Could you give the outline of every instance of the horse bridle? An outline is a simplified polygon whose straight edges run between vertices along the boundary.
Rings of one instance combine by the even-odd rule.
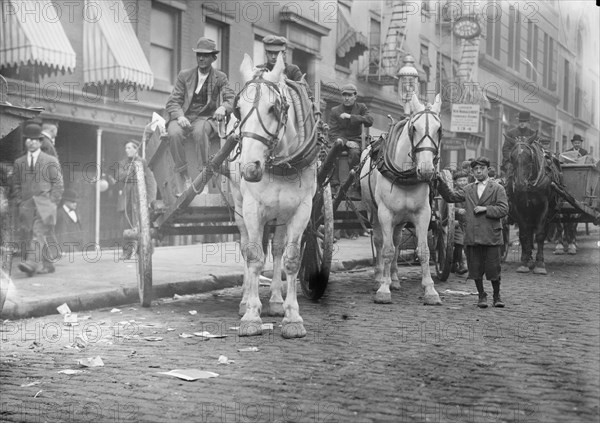
[[[269,159],[272,159],[272,154],[280,140],[280,132],[285,129],[287,123],[289,104],[284,93],[280,89],[276,83],[266,80],[261,77],[258,77],[247,82],[239,93],[235,96],[233,107],[233,112],[235,117],[240,121],[240,112],[238,104],[239,98],[246,90],[249,85],[256,84],[257,88],[256,94],[253,101],[253,105],[250,111],[239,124],[239,128],[241,137],[251,138],[259,141],[265,145],[268,149]],[[278,123],[275,131],[271,132],[267,129],[258,110],[258,104],[262,95],[261,88],[263,84],[273,89],[277,93],[277,98],[274,105],[276,118]],[[260,124],[267,137],[253,132],[243,131],[243,126],[255,110]]]
[[[537,163],[537,175],[534,181],[533,175],[530,175],[529,178],[525,179],[525,187],[529,186],[534,187],[539,183],[542,178],[543,174],[543,163]],[[518,148],[522,149],[517,153],[517,157],[522,153],[523,147],[530,151],[531,155],[532,161],[536,160],[536,153],[533,148],[528,142],[522,141],[517,140],[511,152],[511,157],[513,152]],[[513,185],[516,181],[515,172],[513,169]]]
[[[422,151],[431,151],[434,155],[434,164],[437,164],[439,157],[439,147],[442,136],[442,124],[437,114],[431,110],[431,106],[427,106],[424,110],[416,113],[411,117],[408,123],[408,133],[411,144],[411,150],[409,157],[415,162],[416,158],[416,154]],[[414,141],[414,134],[416,130],[414,125],[419,118],[423,117],[424,115],[426,120],[425,125],[425,133],[421,139],[416,143]],[[438,136],[438,141],[434,140],[429,133],[429,117],[431,116],[439,123]],[[421,144],[427,139],[429,139],[434,147],[428,146],[421,147]]]

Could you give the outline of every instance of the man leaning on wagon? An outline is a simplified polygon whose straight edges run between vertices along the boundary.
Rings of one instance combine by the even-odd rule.
[[[23,261],[18,265],[19,269],[28,275],[51,273],[55,271],[53,263],[49,260],[47,239],[56,222],[57,212],[57,207],[64,191],[62,173],[58,160],[54,157],[41,151],[42,128],[40,124],[34,121],[28,121],[23,125],[22,136],[28,151],[26,155],[18,158],[14,165],[14,194],[18,205],[20,224],[27,232],[32,231],[33,235]]]
[[[207,163],[212,146],[217,149],[221,146],[216,122],[223,119],[231,112],[235,95],[234,91],[230,88],[228,78],[225,73],[213,68],[212,64],[217,58],[218,51],[214,41],[202,36],[193,50],[196,55],[197,66],[183,70],[179,73],[173,90],[166,103],[166,110],[169,115],[167,130],[170,140],[170,151],[174,160],[175,170],[181,177],[184,190],[191,186],[191,179],[188,173],[188,165],[185,156],[184,142],[190,135],[193,139],[198,153],[198,161],[203,165]]]

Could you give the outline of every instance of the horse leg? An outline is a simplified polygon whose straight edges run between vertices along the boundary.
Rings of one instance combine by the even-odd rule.
[[[269,302],[269,309],[268,316],[284,316],[283,301],[282,293],[283,285],[281,275],[283,254],[285,247],[285,226],[277,226],[273,240],[272,246],[273,264],[273,278],[271,284],[271,296]]]
[[[431,276],[429,264],[430,258],[430,253],[428,243],[428,230],[430,222],[431,210],[424,209],[419,213],[415,222],[414,222],[418,245],[418,256],[422,271],[422,286],[424,290],[424,305],[441,305],[442,303],[438,293],[435,289],[433,280]]]
[[[565,253],[565,249],[563,243],[563,237],[564,227],[565,223],[559,222],[558,222],[554,225],[556,225],[555,242],[556,243],[554,253],[556,255],[562,255]]]
[[[380,285],[375,295],[374,301],[375,303],[386,304],[391,303],[391,295],[390,288],[391,280],[390,271],[391,263],[395,255],[395,251],[393,239],[393,214],[383,206],[380,206],[378,210],[379,218],[382,234],[382,249],[381,253],[383,265],[382,280]]]
[[[400,243],[402,234],[402,230],[404,225],[397,225],[394,230],[394,236],[393,241],[395,250],[394,257],[391,264],[391,279],[390,290],[400,290],[400,280],[398,274],[398,265],[397,263],[400,250]]]
[[[383,236],[380,222],[376,214],[374,214],[373,219],[373,237],[376,254],[376,260],[374,270],[374,275],[375,283],[373,286],[373,290],[378,290],[383,280],[383,266],[384,268],[382,253],[383,240]]]
[[[236,215],[236,222],[240,232],[240,246],[242,256],[244,263],[244,272],[242,289],[243,291],[242,299],[239,305],[238,313],[241,318],[246,312],[246,307],[248,296],[248,267],[246,254],[246,250],[244,246],[248,245],[248,233],[242,218]]]
[[[566,222],[565,225],[565,239],[567,246],[567,254],[571,255],[575,255],[577,251],[576,244],[577,222]]]
[[[545,266],[544,259],[543,249],[544,243],[546,236],[542,222],[538,227],[539,231],[535,235],[535,240],[537,244],[537,249],[535,265],[533,269],[534,274],[546,275],[547,273]]]
[[[238,332],[239,336],[253,336],[262,334],[262,321],[260,316],[262,307],[258,293],[259,277],[264,266],[265,255],[262,246],[262,241],[264,224],[258,217],[258,212],[248,213],[244,209],[244,219],[247,224],[246,226],[248,233],[248,242],[241,247],[246,251],[244,252],[247,268],[247,279],[245,283],[247,292],[246,310],[244,316],[242,317],[240,327]]]
[[[285,255],[284,268],[286,273],[287,285],[287,294],[283,305],[285,316],[282,321],[282,336],[285,338],[301,338],[306,336],[306,330],[303,324],[303,320],[299,312],[299,306],[297,300],[297,275],[299,271],[302,256],[301,252],[300,241],[302,234],[308,223],[311,212],[311,204],[302,203],[294,215],[289,222],[287,228],[287,245]]]
[[[515,270],[519,273],[529,273],[531,269],[529,267],[529,262],[532,256],[531,235],[529,225],[521,222],[519,224],[519,238],[521,246],[521,265]]]

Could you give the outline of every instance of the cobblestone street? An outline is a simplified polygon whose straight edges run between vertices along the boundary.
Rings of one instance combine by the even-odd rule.
[[[596,235],[582,238],[578,256],[553,256],[549,247],[547,252],[548,276],[516,275],[516,263],[511,258],[503,267],[503,296],[508,306],[504,309],[477,309],[475,295],[444,294],[445,290],[474,292],[474,286],[453,275],[448,282],[435,284],[444,301],[441,307],[423,307],[418,267],[403,267],[403,291],[392,293],[393,305],[374,305],[370,270],[335,274],[325,297],[317,304],[300,297],[300,308],[308,333],[306,339],[284,340],[280,334],[280,318],[263,317],[263,323],[274,322],[274,328],[260,337],[240,338],[230,328],[238,325],[237,310],[242,291],[238,288],[175,299],[158,299],[149,310],[135,305],[120,307],[121,311],[99,310],[78,313],[79,325],[65,328],[60,315],[2,323],[2,352],[0,362],[1,403],[0,420],[14,422],[118,422],[141,421],[248,422],[586,422],[598,421],[599,372],[599,251]],[[157,373],[187,367],[219,373],[219,377],[188,382]],[[105,367],[84,368],[77,366],[77,359],[100,356]],[[219,339],[183,338],[179,335],[202,331],[229,336]],[[80,350],[67,348],[81,332],[87,333],[88,346]],[[85,372],[73,375],[59,374],[64,369],[81,369]],[[263,305],[268,301],[268,288],[260,288]],[[235,362],[227,365],[218,364],[220,354]],[[249,346],[259,347],[257,352],[238,352]]]

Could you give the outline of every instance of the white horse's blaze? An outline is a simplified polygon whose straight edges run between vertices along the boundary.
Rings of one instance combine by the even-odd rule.
[[[268,312],[273,315],[285,315],[282,324],[282,333],[285,338],[302,337],[306,335],[296,296],[296,283],[300,262],[300,240],[310,218],[313,197],[316,191],[316,164],[298,170],[295,177],[274,175],[267,166],[268,154],[275,154],[298,142],[296,138],[294,110],[290,107],[286,126],[281,129],[275,150],[271,151],[267,145],[254,137],[242,137],[241,155],[233,162],[231,167],[241,169],[242,175],[238,184],[232,179],[231,184],[236,210],[235,219],[240,231],[242,251],[245,260],[244,289],[240,310],[243,314],[239,335],[261,335],[261,304],[258,294],[258,280],[264,265],[263,232],[267,222],[276,221],[276,228],[273,240],[274,273]],[[277,115],[272,112],[277,108],[278,95],[285,95],[287,89],[283,77],[284,64],[281,55],[273,70],[263,75],[263,79],[277,85],[280,94],[267,82],[246,85],[248,90],[239,96],[238,103],[242,133],[251,132],[266,139],[278,129]],[[246,54],[241,69],[246,83],[254,77],[252,60]],[[287,290],[285,301],[283,300],[281,274],[282,269],[286,272]],[[257,179],[250,169],[253,165],[261,168],[262,175]],[[256,97],[258,90],[262,95]]]
[[[428,125],[425,115],[412,119],[404,128],[400,136],[394,159],[397,166],[402,168],[402,164],[413,162],[410,155],[414,154],[418,177],[423,183],[402,186],[393,184],[375,168],[369,173],[371,168],[370,147],[363,152],[362,158],[365,162],[360,175],[363,200],[370,211],[374,232],[374,238],[377,255],[375,278],[378,285],[375,302],[380,303],[391,303],[390,286],[398,288],[397,262],[401,229],[409,222],[414,225],[418,241],[418,255],[422,270],[422,285],[424,289],[424,304],[441,304],[439,296],[435,289],[429,266],[429,250],[427,242],[427,234],[431,216],[431,208],[429,202],[429,182],[435,171],[435,159],[437,147],[432,139],[439,143],[438,130],[442,127],[438,116],[442,104],[438,94],[430,110],[436,116],[430,116]],[[425,107],[414,94],[410,102],[412,117],[424,111]],[[409,137],[410,125],[415,129],[412,134],[413,144],[423,140],[419,146],[425,149],[412,153],[413,148]]]

